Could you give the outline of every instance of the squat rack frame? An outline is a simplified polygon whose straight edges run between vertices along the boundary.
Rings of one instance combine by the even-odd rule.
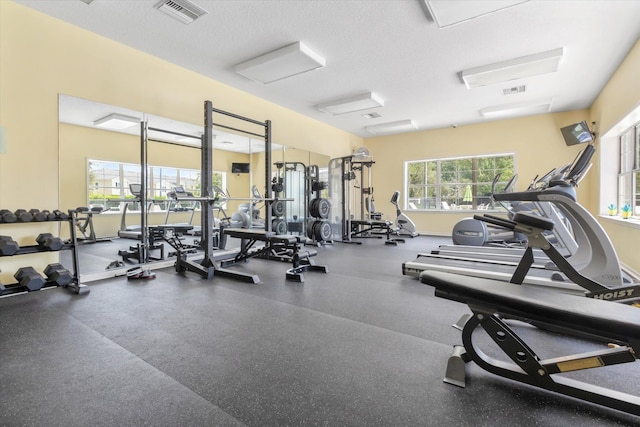
[[[258,283],[260,279],[255,275],[223,269],[215,262],[213,252],[214,245],[213,232],[214,221],[213,206],[217,200],[217,196],[213,191],[213,125],[222,128],[245,134],[264,138],[265,148],[265,182],[269,183],[271,175],[271,120],[262,122],[222,110],[214,108],[212,102],[208,100],[204,102],[204,133],[200,138],[190,135],[163,129],[149,127],[146,120],[141,121],[141,180],[143,188],[140,199],[141,207],[141,225],[142,231],[140,248],[141,254],[140,259],[146,263],[149,259],[149,235],[147,223],[146,193],[147,189],[148,130],[197,139],[201,140],[201,197],[192,198],[201,202],[202,247],[204,251],[204,259],[197,261],[188,260],[186,254],[177,253],[176,271],[189,271],[194,272],[206,279],[212,279],[216,274],[251,283]],[[262,127],[265,134],[261,134],[214,122],[214,113]],[[271,209],[266,209],[265,231],[271,232]],[[268,184],[265,189],[265,199],[271,199],[271,189]]]

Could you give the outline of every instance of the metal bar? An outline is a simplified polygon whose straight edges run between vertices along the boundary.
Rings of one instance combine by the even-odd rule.
[[[212,112],[218,113],[224,115],[234,118],[249,122],[258,125],[267,127],[267,123],[265,123],[252,119],[245,117],[232,113],[214,108],[212,108]]]
[[[205,101],[204,106],[204,134],[202,138],[201,167],[201,196],[208,197],[213,197],[212,188],[213,144],[213,107],[211,101]],[[202,234],[204,239],[205,262],[213,260],[213,241],[212,237],[214,221],[212,203],[203,203],[201,217]]]
[[[265,134],[264,136],[265,142],[265,193],[266,199],[270,199],[272,195],[272,189],[270,184],[272,172],[272,154],[271,131],[271,121],[267,120],[265,124]],[[265,229],[268,233],[272,231],[272,215],[271,204],[267,202],[265,217]]]
[[[174,145],[187,148],[192,148],[200,150],[201,149],[201,145],[192,145],[188,143],[180,143],[176,142],[164,141],[152,138],[148,138],[148,141],[160,143],[165,144]]]
[[[162,129],[158,128],[148,127],[148,130],[152,131],[156,131],[174,135],[178,136],[182,136],[199,140],[201,139],[201,137],[188,134]]]
[[[142,120],[141,123],[140,160],[141,170],[141,186],[142,186],[140,194],[141,226],[141,243],[139,246],[139,258],[142,263],[146,263],[148,260],[148,251],[147,251],[149,239],[147,225],[147,189],[148,185],[147,178],[147,161],[148,163],[147,136],[148,124],[146,120]]]
[[[220,124],[214,123],[215,126],[227,129],[232,130],[243,133],[259,137],[261,138],[265,136],[264,135],[247,131],[240,129],[224,125]]]

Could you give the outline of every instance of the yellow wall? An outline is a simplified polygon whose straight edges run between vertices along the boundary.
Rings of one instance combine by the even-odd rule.
[[[598,124],[599,134],[604,134],[631,111],[640,106],[640,46],[640,41],[638,41],[618,68],[592,106],[590,111],[592,120]],[[640,257],[638,253],[638,241],[640,241],[640,230],[637,225],[633,226],[619,221],[603,220],[601,223],[615,246],[621,261],[635,270],[640,272]],[[594,215],[598,213],[600,200],[607,200],[608,198],[601,190],[599,184],[599,165],[596,159],[589,178],[589,186],[593,189],[590,208]]]

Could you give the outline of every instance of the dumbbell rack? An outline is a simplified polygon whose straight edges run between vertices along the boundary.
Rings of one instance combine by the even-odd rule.
[[[70,290],[79,295],[88,294],[90,289],[87,286],[80,283],[80,277],[77,246],[76,228],[77,216],[77,212],[69,209],[68,218],[61,218],[51,219],[43,222],[68,222],[70,229],[70,240],[64,241],[61,248],[57,250],[52,250],[40,245],[34,245],[20,246],[16,252],[10,255],[0,255],[0,257],[5,256],[16,256],[29,254],[67,250],[71,250],[73,268],[72,275],[73,279],[65,288]],[[3,296],[12,294],[29,292],[30,290],[16,282],[12,284],[0,284],[0,296]],[[57,286],[55,282],[47,280],[41,289]],[[23,222],[17,222],[13,223],[2,223],[2,225],[21,224],[26,224]],[[34,223],[41,221],[33,221]]]

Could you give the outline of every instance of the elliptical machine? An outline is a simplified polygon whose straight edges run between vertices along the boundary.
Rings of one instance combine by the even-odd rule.
[[[395,224],[395,230],[398,235],[407,235],[411,237],[419,236],[419,233],[417,233],[415,224],[408,216],[403,213],[399,207],[398,201],[400,194],[400,192],[396,190],[393,194],[390,201],[396,208],[396,214],[397,216],[394,222]]]
[[[488,227],[485,222],[469,217],[458,221],[454,226],[452,232],[452,240],[455,245],[476,246],[487,246],[491,245],[502,246],[526,246],[526,237],[521,233],[493,227]],[[511,177],[502,192],[503,193],[512,192],[517,180],[517,174]],[[496,191],[495,187],[500,178],[501,174],[499,173],[495,175],[492,184],[492,198]],[[500,203],[507,212],[510,220],[514,213],[512,208]]]

